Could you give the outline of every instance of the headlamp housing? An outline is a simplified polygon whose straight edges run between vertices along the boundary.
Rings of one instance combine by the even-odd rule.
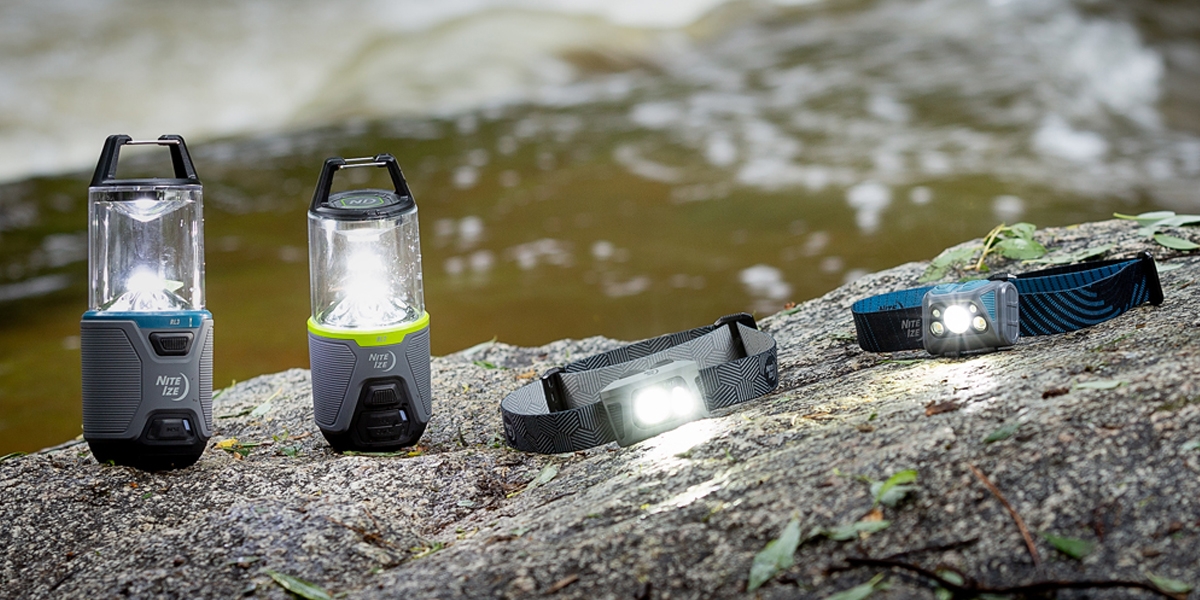
[[[691,421],[709,416],[697,363],[689,360],[675,360],[636,374],[614,381],[600,391],[600,397],[618,443],[622,447],[634,444]]]
[[[956,355],[967,352],[995,349],[1014,345],[1019,336],[1020,328],[1018,292],[1015,285],[1005,280],[978,280],[962,283],[938,285],[926,292],[922,301],[922,322],[924,347],[932,355]]]

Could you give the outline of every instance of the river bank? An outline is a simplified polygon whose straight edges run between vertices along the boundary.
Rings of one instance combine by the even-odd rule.
[[[762,598],[820,598],[883,575],[890,588],[878,598],[931,597],[930,580],[878,567],[848,567],[848,558],[885,557],[931,569],[950,569],[991,588],[1048,580],[1115,579],[1146,582],[1149,575],[1199,584],[1194,567],[1200,556],[1200,394],[1193,377],[1200,367],[1200,257],[1155,246],[1125,220],[1038,231],[1037,237],[1054,255],[1112,242],[1108,257],[1127,257],[1148,249],[1158,255],[1166,301],[1075,333],[1023,339],[1011,350],[961,359],[867,354],[854,343],[849,305],[861,296],[914,286],[926,263],[910,263],[863,278],[759,322],[779,343],[780,386],[774,393],[629,448],[603,447],[567,455],[544,456],[512,451],[502,441],[498,404],[501,397],[550,366],[619,345],[610,339],[561,340],[535,349],[492,344],[434,359],[435,416],[418,448],[394,457],[338,456],[329,449],[313,424],[308,371],[296,369],[255,378],[227,388],[214,400],[217,434],[195,467],[156,474],[97,464],[81,442],[0,462],[0,577],[13,597],[186,597],[286,597],[268,569],[355,597],[743,597],[753,557],[794,518],[804,535],[794,562],[754,592]],[[918,475],[904,500],[874,507],[870,484],[910,468]],[[1039,567],[1011,516],[971,468],[986,476],[1029,527]],[[807,533],[884,520],[844,541]],[[1081,541],[1079,559],[1058,550],[1047,535]],[[1092,591],[1088,598],[1128,597],[1132,590]],[[995,266],[1018,273],[1031,267],[1002,263]],[[1196,240],[1194,228],[1174,232]]]

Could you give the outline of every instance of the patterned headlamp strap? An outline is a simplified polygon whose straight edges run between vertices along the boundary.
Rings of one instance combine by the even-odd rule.
[[[704,391],[704,400],[709,410],[727,407],[759,397],[772,391],[778,383],[777,346],[770,334],[759,331],[751,315],[739,314],[723,318],[715,324],[645,340],[586,358],[549,371],[538,381],[521,387],[503,399],[501,405],[506,439],[511,446],[520,450],[550,454],[581,450],[617,440],[600,398],[601,390],[614,381],[655,367],[665,361],[688,360],[697,362]]]
[[[1007,278],[1017,288],[1019,300],[1020,334],[1026,336],[1057,334],[1085,328],[1114,318],[1142,303],[1161,304],[1163,295],[1153,256],[1143,251],[1134,259],[1098,261],[1045,269]],[[852,309],[859,345],[864,350],[872,352],[889,352],[922,348],[922,297],[933,285],[873,296],[855,302]]]

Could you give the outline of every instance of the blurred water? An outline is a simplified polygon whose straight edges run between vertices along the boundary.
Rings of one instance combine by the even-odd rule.
[[[0,450],[35,448],[79,433],[77,320],[86,299],[86,174],[108,133],[180,133],[188,139],[205,188],[209,307],[217,318],[217,384],[307,363],[303,322],[308,312],[304,209],[323,158],[393,152],[404,167],[421,209],[425,280],[436,354],[493,338],[522,345],[597,334],[630,339],[689,327],[741,309],[767,314],[874,270],[931,256],[947,245],[981,235],[999,221],[1059,225],[1158,207],[1195,211],[1200,203],[1200,6],[1177,2],[913,0],[844,2],[479,0],[324,3],[275,0],[181,4],[134,0],[100,2],[10,2],[0,8],[0,180],[0,278]],[[347,177],[345,185],[386,184]]]

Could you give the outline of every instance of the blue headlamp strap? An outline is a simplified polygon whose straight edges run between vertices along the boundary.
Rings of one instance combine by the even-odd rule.
[[[759,331],[751,315],[739,314],[723,318],[715,324],[649,339],[585,358],[550,370],[538,381],[519,388],[500,401],[506,439],[511,446],[520,450],[549,454],[576,451],[617,440],[600,397],[601,390],[616,380],[651,369],[667,361],[689,360],[697,363],[704,390],[704,402],[710,410],[730,406],[756,398],[774,390],[778,383],[777,350],[775,341],[769,334]]]
[[[1085,328],[1114,318],[1135,306],[1148,302],[1154,305],[1162,304],[1163,295],[1153,256],[1144,251],[1135,259],[1099,261],[1046,269],[1008,278],[1018,289],[1021,336],[1058,334]],[[855,302],[851,307],[860,348],[872,352],[888,352],[923,348],[922,299],[933,285],[873,296]]]

